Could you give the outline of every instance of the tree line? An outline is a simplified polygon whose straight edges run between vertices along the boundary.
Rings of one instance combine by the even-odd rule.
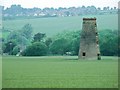
[[[94,15],[100,14],[98,15],[107,14],[117,14],[118,11],[116,10],[118,10],[117,7],[109,7],[109,6],[101,8],[100,7],[96,7],[92,5],[93,6],[87,6],[73,7],[65,8],[61,7],[57,8],[50,7],[52,8],[44,8],[42,9],[37,7],[31,8],[24,8],[20,6],[22,5],[11,5],[11,7],[4,9],[4,5],[3,8],[3,19],[7,19],[5,18],[10,19],[15,18],[15,16],[19,17],[28,16],[43,17],[50,17],[65,16],[74,16],[87,15],[91,15],[89,14]]]
[[[39,32],[33,35],[33,29],[31,24],[27,24],[23,26],[24,27],[20,29],[22,30],[14,31],[10,32],[7,37],[3,37],[2,39],[3,43],[2,48],[2,52],[3,54],[14,55],[31,56],[36,56],[53,55],[78,55],[78,52],[79,50],[81,30],[75,31],[66,31],[59,33],[56,35],[52,37],[46,37],[48,36],[44,33],[41,33]],[[100,47],[101,55],[106,56],[117,56],[120,52],[118,49],[120,48],[118,46],[120,43],[118,40],[120,39],[120,37],[118,37],[118,31],[116,30],[109,30],[105,29],[107,30],[100,30],[99,33],[99,37]]]

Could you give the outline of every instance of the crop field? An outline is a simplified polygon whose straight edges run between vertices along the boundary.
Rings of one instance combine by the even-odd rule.
[[[118,86],[118,62],[117,57],[102,57],[102,60],[77,60],[77,57],[75,56],[52,56],[32,57],[21,57],[10,56],[6,57],[3,57],[3,78],[2,76],[3,82],[3,88],[117,88]]]
[[[66,17],[59,17],[47,18],[43,18],[27,19],[23,19],[7,20],[3,21],[3,27],[7,29],[12,31],[16,30],[20,30],[25,24],[30,23],[32,25],[34,32],[32,33],[43,32],[41,33],[45,33],[48,35],[46,36],[51,36],[56,34],[60,32],[69,30],[70,31],[81,30],[82,28],[82,18],[85,17],[95,17],[97,18],[98,30],[111,29],[115,30],[118,29],[118,18],[117,14],[115,15],[92,15],[82,16]],[[6,37],[6,34],[5,35]]]

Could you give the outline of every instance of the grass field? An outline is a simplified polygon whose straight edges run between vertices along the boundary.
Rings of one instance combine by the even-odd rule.
[[[102,60],[93,60],[89,61],[85,60],[77,60],[77,57],[69,56],[64,57],[60,56],[47,56],[45,57],[3,57],[3,88],[114,88],[118,87],[118,62],[117,57],[102,57]]]
[[[82,16],[66,17],[60,17],[48,18],[44,18],[28,19],[23,19],[9,20],[3,21],[3,26],[7,29],[14,30],[18,30],[22,28],[26,23],[30,23],[32,26],[34,30],[34,33],[40,32],[45,33],[48,35],[46,36],[51,36],[56,34],[60,32],[69,30],[70,31],[77,30],[81,30],[82,28],[82,18],[85,17],[95,17],[97,18],[98,30],[111,29],[118,29],[118,16],[117,14],[115,15],[95,15],[89,16],[91,15],[86,16]]]

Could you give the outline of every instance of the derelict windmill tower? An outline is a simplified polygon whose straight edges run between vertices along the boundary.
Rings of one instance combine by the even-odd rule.
[[[83,18],[83,24],[82,29],[80,42],[80,46],[78,58],[81,59],[92,59],[90,60],[94,59],[98,60],[96,59],[100,60],[101,59],[99,47],[98,34],[97,29],[96,18]]]

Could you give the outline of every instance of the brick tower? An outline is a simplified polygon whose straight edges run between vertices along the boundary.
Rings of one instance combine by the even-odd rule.
[[[99,61],[101,59],[99,47],[98,34],[97,29],[96,18],[83,18],[83,23],[81,35],[80,42],[80,46],[78,58],[80,59],[93,60],[93,59],[96,60],[98,59]]]

